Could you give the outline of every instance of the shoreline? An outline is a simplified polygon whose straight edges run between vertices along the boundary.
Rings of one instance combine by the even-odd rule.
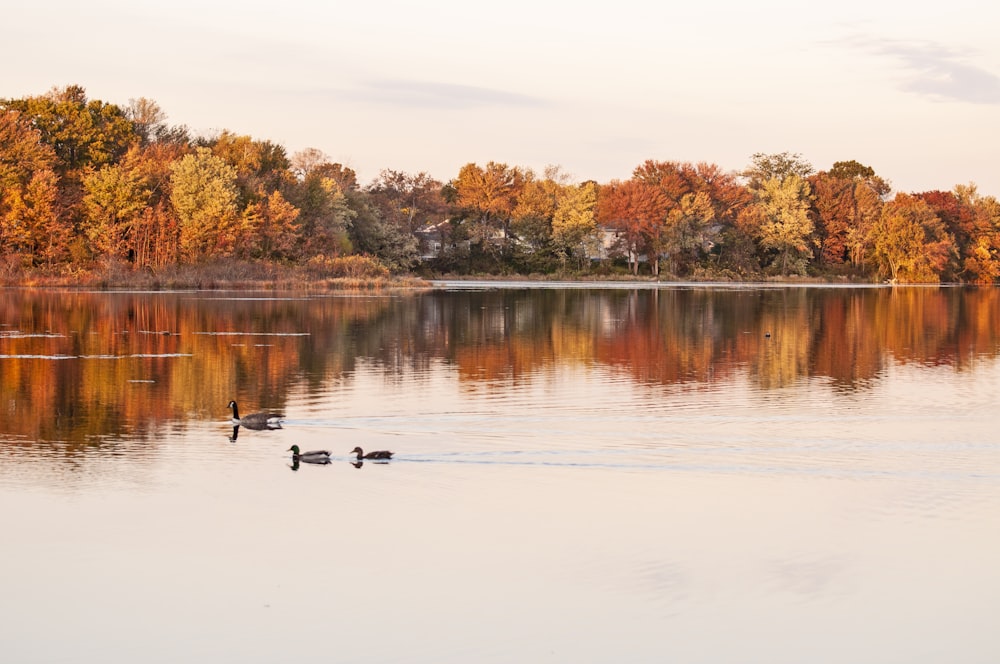
[[[157,292],[185,291],[330,292],[375,292],[389,290],[430,290],[434,289],[465,290],[499,288],[549,288],[596,289],[627,288],[650,289],[675,287],[690,288],[863,288],[976,286],[962,283],[889,283],[835,279],[780,277],[739,281],[728,279],[664,279],[631,275],[573,276],[539,275],[446,275],[428,277],[411,274],[371,277],[329,277],[312,275],[299,268],[283,268],[280,274],[241,274],[230,277],[213,270],[188,269],[158,276],[142,272],[112,275],[100,273],[61,275],[39,273],[25,274],[22,279],[1,278],[1,289],[52,289],[106,291]]]

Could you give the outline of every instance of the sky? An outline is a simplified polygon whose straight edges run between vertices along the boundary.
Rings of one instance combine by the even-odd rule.
[[[290,155],[310,147],[355,170],[364,185],[386,168],[450,181],[466,163],[500,162],[541,171],[555,164],[577,181],[625,179],[645,160],[708,162],[735,172],[748,166],[754,153],[796,152],[820,171],[837,161],[856,160],[875,169],[897,191],[951,190],[957,184],[975,183],[982,193],[1000,197],[1000,40],[996,39],[1000,7],[974,0],[890,2],[853,0],[816,4],[787,0],[691,2],[506,0],[502,3],[447,0],[361,2],[176,0],[168,4],[130,0],[55,0],[5,7],[0,28],[0,98],[21,98],[73,84],[83,86],[89,98],[122,105],[140,96],[157,102],[171,125],[186,125],[194,134],[209,136],[225,130],[282,145]]]

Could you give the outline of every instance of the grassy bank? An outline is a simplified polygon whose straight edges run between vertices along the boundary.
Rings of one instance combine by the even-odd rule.
[[[155,269],[149,267],[139,268],[121,261],[101,261],[85,269],[64,267],[59,269],[27,268],[0,263],[0,287],[66,288],[70,287],[112,290],[293,290],[301,291],[374,290],[406,288],[427,288],[431,279],[493,281],[653,282],[689,283],[694,282],[758,282],[800,284],[809,283],[872,283],[855,275],[837,274],[824,276],[763,276],[741,279],[730,273],[701,273],[685,278],[668,275],[634,275],[627,271],[591,273],[572,272],[540,274],[471,274],[431,273],[400,275],[391,274],[379,261],[363,256],[317,257],[301,264],[273,263],[227,259],[198,264],[169,266]]]
[[[427,288],[427,282],[417,277],[390,275],[387,271],[362,269],[350,270],[336,269],[330,266],[304,265],[288,265],[227,260],[195,265],[171,266],[155,270],[150,268],[134,269],[126,263],[107,262],[84,269],[64,270],[26,269],[6,269],[0,275],[0,285],[8,287],[63,288],[73,287],[107,290],[303,290],[325,291],[348,290],[378,290],[392,288]]]

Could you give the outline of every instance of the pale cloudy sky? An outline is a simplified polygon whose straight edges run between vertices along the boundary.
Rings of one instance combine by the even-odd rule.
[[[310,146],[355,169],[364,184],[385,167],[449,180],[467,162],[499,161],[540,170],[555,163],[579,180],[625,178],[645,159],[713,162],[730,171],[744,168],[754,152],[798,152],[819,170],[852,158],[872,167],[901,191],[945,189],[972,181],[986,194],[1000,194],[1000,6],[971,0],[891,2],[859,0],[815,4],[788,0],[689,2],[638,0],[555,2],[550,0],[460,1],[338,0],[230,1],[53,0],[5,8],[0,29],[0,97],[21,97],[76,83],[92,98],[125,105],[130,98],[147,97],[161,105],[171,124],[182,124],[202,135],[225,129],[282,144],[290,154]]]

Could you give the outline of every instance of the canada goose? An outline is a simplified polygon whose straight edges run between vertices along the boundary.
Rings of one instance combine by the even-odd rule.
[[[390,451],[374,451],[364,454],[362,448],[358,447],[355,447],[350,454],[357,454],[357,460],[368,459],[379,459],[386,460],[391,459],[394,453]]]
[[[233,410],[233,416],[232,420],[234,425],[242,425],[249,429],[261,430],[268,429],[276,429],[281,428],[281,420],[284,416],[277,413],[253,413],[240,418],[237,403],[232,399],[227,406]]]
[[[292,445],[289,449],[292,453],[293,462],[298,462],[320,464],[330,463],[330,452],[325,450],[320,450],[301,452],[297,445]]]

